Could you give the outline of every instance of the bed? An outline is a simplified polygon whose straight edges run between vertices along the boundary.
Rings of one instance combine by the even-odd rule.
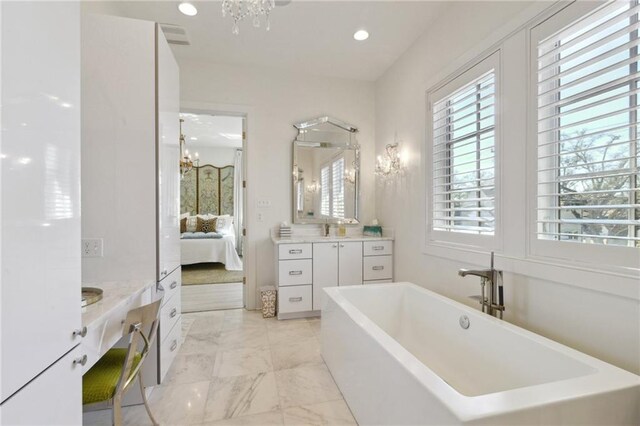
[[[235,235],[231,234],[221,235],[221,238],[181,238],[181,265],[189,265],[199,263],[217,262],[225,264],[225,269],[232,271],[239,271],[243,269],[242,261],[236,252],[235,243]]]
[[[205,234],[201,232],[186,232],[181,235],[181,265],[189,265],[199,263],[219,262],[225,264],[225,269],[231,271],[239,271],[243,270],[243,264],[236,250],[236,236],[234,232],[230,232],[223,234],[219,234],[211,233]]]

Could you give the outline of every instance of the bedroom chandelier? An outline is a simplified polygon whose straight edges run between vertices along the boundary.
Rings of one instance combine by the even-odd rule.
[[[191,155],[186,147],[185,136],[182,131],[182,124],[184,121],[184,119],[180,119],[180,151],[181,155],[180,160],[180,168],[181,178],[184,178],[185,175],[195,167],[198,167],[199,163],[198,154],[196,151],[195,155],[196,159],[194,161]]]
[[[222,17],[230,16],[234,21],[232,29],[232,34],[239,35],[239,27],[238,23],[247,17],[251,17],[253,22],[253,26],[257,28],[261,26],[260,17],[265,15],[266,26],[266,30],[270,31],[270,24],[269,15],[276,5],[275,0],[222,0]]]

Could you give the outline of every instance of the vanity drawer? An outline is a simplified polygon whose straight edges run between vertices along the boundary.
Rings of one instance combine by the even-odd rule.
[[[160,339],[163,341],[168,335],[178,320],[181,314],[181,293],[177,292],[160,308]]]
[[[383,241],[365,241],[363,245],[364,256],[370,256],[391,255],[393,252],[393,242],[389,240],[385,240]]]
[[[284,286],[301,285],[312,284],[312,259],[305,259],[303,260],[291,260],[279,261],[279,277],[278,286]]]
[[[312,259],[312,243],[305,243],[303,244],[279,244],[279,260],[304,259]]]
[[[377,280],[392,279],[393,275],[393,267],[392,256],[372,256],[364,258],[364,281]]]
[[[278,313],[289,313],[311,311],[312,309],[312,285],[305,285],[303,286],[280,287],[278,291]]]
[[[181,324],[181,317],[179,314],[178,319],[169,332],[165,339],[161,341],[160,348],[160,381],[163,381],[180,348],[181,342],[182,325]]]
[[[173,271],[158,283],[164,288],[164,293],[162,305],[164,306],[171,298],[177,294],[180,295],[181,279],[181,267],[179,267]]]

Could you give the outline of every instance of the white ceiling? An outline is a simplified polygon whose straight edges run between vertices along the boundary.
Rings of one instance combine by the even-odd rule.
[[[186,146],[190,151],[196,148],[242,148],[242,117],[217,116],[205,114],[199,114],[181,113],[181,117],[185,120],[182,126],[182,131],[185,136]]]
[[[240,35],[231,34],[232,19],[221,17],[221,3],[217,1],[193,1],[199,12],[194,18],[183,15],[177,9],[178,1],[120,1],[93,3],[86,10],[108,10],[117,15],[179,25],[185,28],[191,41],[191,46],[171,45],[178,60],[195,60],[231,64],[260,66],[318,75],[374,81],[427,29],[429,25],[447,5],[447,1],[316,1],[294,0],[286,6],[277,6],[271,16],[271,29],[268,33],[263,27],[254,29],[250,19],[240,23]],[[363,42],[353,40],[353,32],[363,28],[370,32],[369,39]]]

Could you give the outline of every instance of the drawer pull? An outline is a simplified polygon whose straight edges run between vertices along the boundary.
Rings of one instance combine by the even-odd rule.
[[[87,327],[85,326],[80,329],[74,330],[72,334],[74,337],[79,336],[81,337],[85,337],[87,333]]]
[[[343,248],[346,246],[344,244],[340,244],[340,247]]]
[[[377,251],[384,250],[384,246],[374,246],[373,245],[372,250]]]
[[[302,249],[291,249],[290,251],[289,249],[289,254],[302,254]]]
[[[292,276],[302,275],[303,271],[299,270],[297,271],[289,271],[289,275]]]
[[[178,283],[176,282],[178,281],[173,281],[170,286],[170,289],[174,289],[176,288]]]
[[[161,275],[166,276],[168,273],[167,269],[164,269],[161,273]]]
[[[289,298],[289,302],[301,302],[303,298],[303,297],[299,296],[301,297],[291,297]]]
[[[373,266],[372,269],[373,270],[377,271],[385,269],[384,268],[384,266]]]
[[[178,344],[177,345],[177,340],[174,340],[170,348],[171,353],[172,352],[176,350],[174,349],[176,349]]]
[[[177,308],[174,307],[171,311],[169,316],[171,317],[169,318],[174,318],[177,314]]]
[[[88,358],[86,354],[78,358],[77,358],[73,360],[73,364],[75,365],[79,364],[83,366],[87,363]]]
[[[333,244],[332,246],[333,248],[337,248],[339,246],[337,244]]]

